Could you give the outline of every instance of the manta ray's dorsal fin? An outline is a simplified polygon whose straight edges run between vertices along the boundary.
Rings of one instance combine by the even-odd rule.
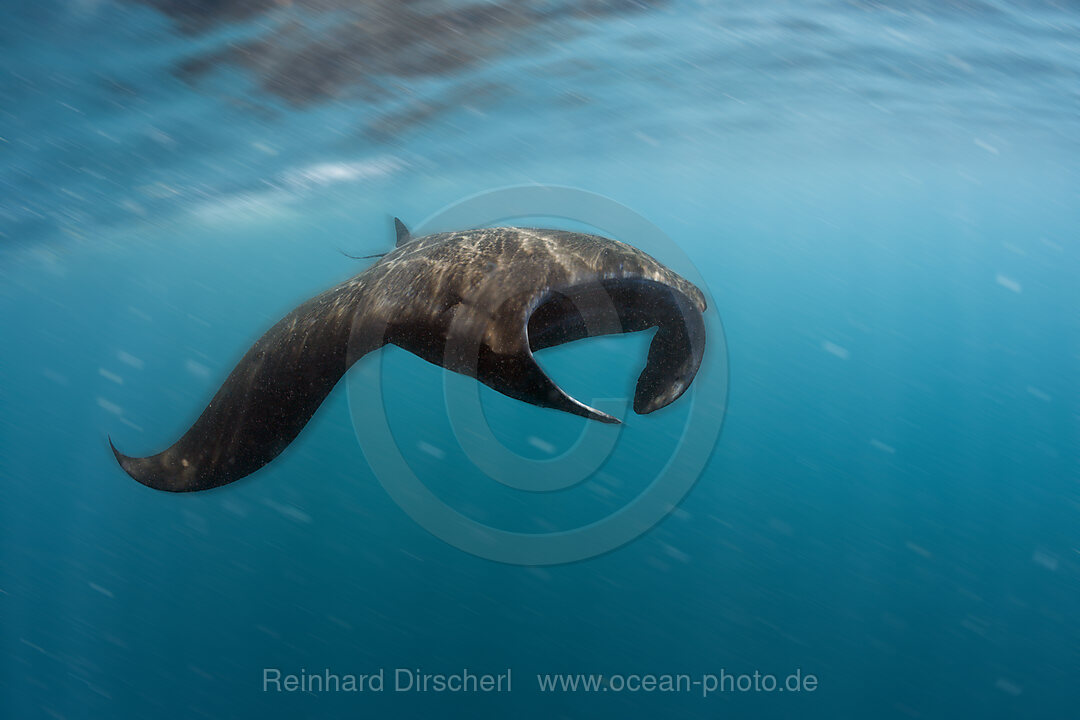
[[[394,220],[396,235],[396,247],[400,247],[405,244],[411,241],[413,238],[410,232],[403,222],[399,218],[395,217]]]

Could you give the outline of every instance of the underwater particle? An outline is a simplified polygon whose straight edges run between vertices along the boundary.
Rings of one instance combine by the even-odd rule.
[[[1036,550],[1032,556],[1032,560],[1035,564],[1053,572],[1057,571],[1059,563],[1057,556],[1048,552],[1040,550]]]
[[[31,642],[25,638],[20,638],[20,642],[28,647],[49,658],[54,660],[58,659],[56,655],[48,651],[36,644]]]
[[[170,147],[176,145],[177,141],[171,136],[158,128],[150,127],[147,131],[147,136],[157,143],[161,145]]]
[[[312,517],[295,506],[279,503],[268,498],[264,498],[264,504],[276,511],[284,517],[306,525],[312,523]]]
[[[205,517],[200,514],[192,512],[184,509],[181,513],[186,527],[196,533],[204,535],[208,533],[208,523]]]
[[[124,382],[122,377],[104,368],[99,367],[98,372],[100,376],[121,386]]]
[[[121,351],[117,351],[116,356],[119,361],[136,369],[142,369],[144,366],[144,361],[122,350]]]
[[[45,367],[42,371],[44,377],[54,383],[65,386],[69,384],[69,379],[65,376],[55,371]]]
[[[779,534],[790,537],[794,534],[791,526],[779,518],[774,517],[769,520],[768,524],[769,528]]]
[[[669,557],[680,563],[685,564],[689,562],[689,555],[675,547],[666,543],[661,543],[664,553]]]
[[[108,412],[118,416],[123,415],[123,409],[118,405],[100,396],[96,398],[97,405]]]
[[[135,215],[141,216],[145,216],[147,212],[146,208],[133,200],[127,199],[118,203],[118,206]]]
[[[996,279],[997,284],[1015,293],[1020,294],[1022,291],[1022,287],[1020,283],[1014,279],[1002,274],[997,274]]]
[[[610,489],[601,485],[596,484],[592,484],[591,489],[592,494],[600,498],[610,498],[615,496],[615,493]]]
[[[343,619],[333,615],[325,615],[326,619],[332,623],[346,630],[353,630],[353,625],[347,621]]]
[[[222,509],[238,517],[242,518],[247,517],[248,513],[247,507],[240,503],[227,498],[221,505]]]
[[[531,446],[547,454],[553,454],[556,449],[554,445],[536,436],[531,436],[526,440]]]
[[[932,553],[925,548],[911,541],[907,541],[904,546],[909,550],[925,558],[929,558],[932,557]]]
[[[210,368],[196,361],[188,359],[185,363],[185,367],[191,374],[202,378],[209,377],[211,373]]]
[[[420,451],[433,457],[439,460],[443,460],[446,456],[445,452],[441,449],[424,441],[419,441],[417,446]]]
[[[217,678],[213,674],[208,672],[197,666],[192,664],[188,664],[188,669],[193,673],[197,675],[207,681],[213,681]]]
[[[822,347],[826,352],[844,360],[848,360],[850,353],[846,348],[829,341],[822,341]]]
[[[136,307],[132,306],[128,306],[128,311],[132,314],[141,319],[148,322],[152,320],[150,316],[142,310]]]
[[[289,170],[281,176],[281,181],[292,189],[302,189],[378,178],[398,170],[404,165],[398,158],[391,156],[383,156],[370,159],[319,163]]]
[[[541,582],[550,582],[552,577],[551,573],[538,567],[525,567],[526,572]]]
[[[975,70],[969,63],[954,55],[948,54],[945,59],[948,64],[966,73],[971,73]]]
[[[278,632],[264,625],[258,624],[260,625],[256,625],[256,629],[260,632],[270,637],[275,640],[279,640],[281,636]]]
[[[887,454],[895,454],[897,449],[875,438],[870,440],[870,445],[876,449]]]
[[[987,633],[987,622],[974,616],[969,615],[960,623],[961,627],[971,632],[980,636],[985,637]]]
[[[1021,695],[1023,691],[1021,687],[1011,680],[1004,678],[998,678],[995,684],[995,688],[1012,696],[1017,696]]]
[[[635,138],[645,143],[655,147],[659,145],[659,141],[655,138],[649,135],[644,132],[639,130],[634,132],[633,135]]]
[[[198,204],[192,208],[193,215],[203,222],[218,223],[264,221],[273,216],[278,216],[286,212],[294,198],[283,190],[273,189],[260,192],[241,192]],[[208,325],[205,320],[189,315],[195,321]]]
[[[1052,402],[1052,397],[1047,393],[1033,386],[1027,386],[1026,391],[1034,397],[1044,402]]]
[[[137,432],[143,432],[143,428],[135,423],[122,416],[118,419],[121,423]]]
[[[88,586],[95,591],[111,599],[115,597],[113,592],[93,582],[89,582]]]
[[[1059,252],[1063,251],[1063,246],[1045,237],[1041,237],[1040,241],[1044,246],[1052,250]]]

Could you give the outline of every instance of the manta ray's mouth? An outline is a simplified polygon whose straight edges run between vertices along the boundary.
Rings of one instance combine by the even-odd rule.
[[[683,394],[697,373],[704,353],[705,331],[703,316],[704,302],[702,297],[692,298],[668,285],[638,278],[620,278],[550,291],[528,317],[527,334],[530,352],[590,337],[658,328],[650,345],[645,367],[638,378],[633,406],[636,413],[647,414],[666,406]],[[534,404],[555,408],[605,422],[618,423],[618,419],[582,403],[568,395],[544,374],[550,386],[539,389],[537,396],[520,398]]]

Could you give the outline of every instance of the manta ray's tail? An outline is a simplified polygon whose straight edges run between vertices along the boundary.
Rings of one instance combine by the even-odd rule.
[[[296,437],[349,366],[362,355],[383,345],[382,333],[363,328],[354,333],[354,322],[364,289],[356,283],[347,282],[303,304],[263,335],[241,360],[195,423],[174,445],[159,454],[140,458],[125,456],[109,443],[121,467],[138,482],[156,489],[177,492],[203,490],[233,482],[268,464]]]

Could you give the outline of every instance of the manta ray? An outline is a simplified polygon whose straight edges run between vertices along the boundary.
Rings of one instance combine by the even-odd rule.
[[[244,355],[191,428],[168,449],[147,457],[126,457],[109,441],[120,466],[136,481],[161,491],[190,492],[222,486],[251,474],[273,460],[293,441],[349,367],[363,356],[389,343],[398,346],[432,363],[473,378],[514,399],[612,424],[620,420],[569,397],[537,364],[533,352],[587,337],[657,328],[634,393],[633,410],[642,415],[667,406],[685,393],[699,369],[705,348],[705,297],[697,287],[634,246],[600,236],[561,230],[503,227],[413,236],[397,218],[397,247],[360,273],[300,305],[267,331]]]

